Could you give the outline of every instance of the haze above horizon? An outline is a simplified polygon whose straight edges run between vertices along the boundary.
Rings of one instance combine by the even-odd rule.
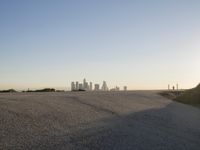
[[[81,81],[85,78],[94,83],[101,83],[104,79],[110,87],[127,85],[129,89],[160,89],[167,88],[168,84],[174,85],[179,82],[180,88],[191,88],[195,86],[199,83],[200,71],[198,67],[200,64],[200,27],[200,1],[194,0],[168,0],[164,1],[156,0],[126,0],[122,1],[116,0],[103,0],[99,1],[87,0],[83,1],[79,0],[75,1],[56,0],[36,0],[32,1],[22,0],[15,1],[7,0],[0,0],[0,89],[14,88],[19,89],[51,87],[59,88],[70,87],[71,81]]]

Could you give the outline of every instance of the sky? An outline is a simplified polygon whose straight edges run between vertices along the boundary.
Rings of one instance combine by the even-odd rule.
[[[105,80],[110,88],[117,85],[121,87],[125,85],[130,89],[166,89],[168,84],[173,85],[179,84],[180,88],[191,88],[197,85],[200,80],[200,21],[200,0],[194,0],[98,0],[12,0],[0,0],[0,89],[6,89],[10,88],[21,89],[32,89],[49,87],[61,89],[69,89],[71,81],[82,81],[84,77],[89,81],[101,84]]]

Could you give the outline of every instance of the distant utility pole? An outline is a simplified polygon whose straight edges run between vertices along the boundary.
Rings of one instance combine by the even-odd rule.
[[[177,85],[177,92],[179,90],[178,83],[177,83],[176,87]]]
[[[170,90],[170,84],[168,84],[168,90]]]

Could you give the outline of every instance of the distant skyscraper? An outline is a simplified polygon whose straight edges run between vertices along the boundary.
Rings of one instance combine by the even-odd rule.
[[[100,88],[99,84],[95,84],[94,86],[94,90],[97,91],[99,91],[99,86]]]
[[[90,82],[89,90],[92,91],[93,87],[92,86],[92,82]]]
[[[104,82],[103,80],[102,91],[108,91],[108,87],[105,80]]]
[[[86,83],[87,85],[86,80],[84,77],[83,82],[83,89],[86,90],[87,88],[87,86]]]
[[[71,91],[72,91],[76,90],[75,83],[73,82],[71,82]]]
[[[71,90],[74,91],[82,90],[87,91],[93,91],[91,90],[98,91],[109,91],[108,85],[107,87],[107,85],[106,81],[103,81],[103,83],[101,87],[100,86],[99,84],[94,84],[94,89],[93,87],[93,83],[91,82],[87,82],[85,78],[83,79],[83,83],[79,83],[78,81],[74,82],[71,82]],[[120,91],[120,88],[117,86],[111,89],[110,90],[111,91]],[[123,89],[125,91],[127,91],[127,86],[124,86]],[[177,85],[177,90],[178,88],[178,83]],[[175,88],[174,86],[173,88]]]
[[[89,91],[87,90],[89,90],[89,86],[88,82],[85,82],[85,90]]]
[[[76,81],[76,88],[75,86],[76,90],[79,90],[79,83],[80,82]]]
[[[86,90],[83,88],[83,84],[80,83],[79,85],[79,89],[77,90]]]

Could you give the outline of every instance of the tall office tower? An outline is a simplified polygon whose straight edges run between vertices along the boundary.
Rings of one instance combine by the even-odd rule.
[[[92,82],[90,82],[89,90],[92,91],[93,87],[92,86]]]
[[[79,85],[79,89],[77,90],[84,90],[83,86],[84,85],[80,83]]]
[[[94,90],[97,91],[99,91],[99,86],[100,88],[99,84],[95,84],[94,86]]]
[[[78,90],[79,90],[79,83],[80,82],[76,81],[76,85],[75,89]]]
[[[86,90],[86,79],[84,77],[83,82],[83,89]]]
[[[107,85],[105,80],[104,82],[103,80],[102,91],[108,91],[109,90]]]
[[[74,91],[76,89],[75,84],[74,82],[71,82],[71,91]]]
[[[85,82],[85,90],[88,91],[89,90],[89,86],[88,82]]]
[[[168,90],[170,90],[170,85],[168,83]]]
[[[124,86],[124,91],[127,91],[127,86]]]

